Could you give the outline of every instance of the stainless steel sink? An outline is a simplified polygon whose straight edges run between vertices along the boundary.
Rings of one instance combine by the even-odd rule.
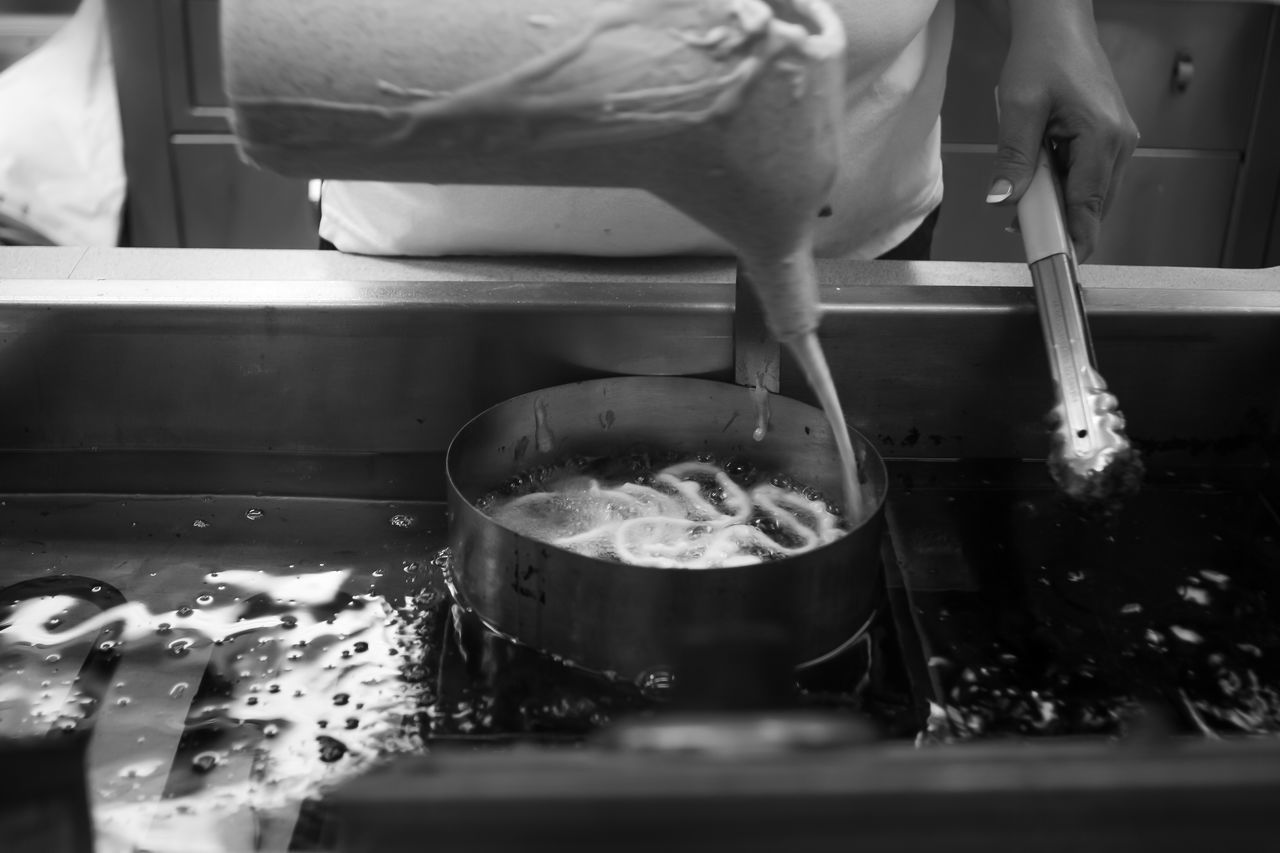
[[[100,586],[158,612],[230,601],[208,576],[232,568],[281,578],[346,569],[343,594],[403,598],[440,592],[406,566],[428,566],[445,540],[443,460],[450,438],[467,419],[493,403],[539,388],[616,373],[656,373],[733,380],[736,347],[732,269],[608,264],[360,261],[321,253],[166,253],[0,250],[0,588],[19,584],[36,596]],[[1047,494],[1048,477],[1038,463],[1048,450],[1043,420],[1052,399],[1026,269],[1011,265],[842,262],[823,265],[824,341],[852,424],[879,444],[902,496],[889,508],[898,565],[888,565],[895,594],[925,596],[973,583],[972,551],[957,550],[957,524],[977,510],[947,510],[946,489],[961,488],[969,508],[993,505],[982,490]],[[1280,414],[1280,271],[1085,268],[1088,303],[1099,359],[1152,469],[1247,496],[1274,518]],[[288,840],[303,804],[295,801],[264,812],[246,799],[216,822],[178,814],[198,744],[181,733],[191,706],[174,685],[236,693],[271,680],[260,671],[218,681],[206,662],[253,645],[201,645],[161,668],[144,641],[114,661],[128,677],[108,677],[77,725],[100,732],[90,751],[91,797],[99,807],[146,801],[153,850],[184,832],[225,832],[224,849],[268,849],[263,837]],[[94,651],[88,640],[51,662],[45,652],[0,649],[8,681],[22,662],[24,684],[75,693],[69,678]],[[205,786],[259,783],[274,742],[258,720],[251,746],[228,754]],[[948,702],[928,668],[956,637],[923,630],[910,641],[922,705]],[[0,733],[27,735],[55,726],[10,696],[0,702]],[[792,364],[782,362],[782,393],[809,400]],[[150,739],[145,755],[164,753],[154,768],[138,770],[136,738]]]

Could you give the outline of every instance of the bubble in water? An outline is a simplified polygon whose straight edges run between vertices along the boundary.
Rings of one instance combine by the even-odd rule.
[[[172,632],[172,627],[170,623],[162,622],[156,626],[155,633],[162,636]]]
[[[402,567],[405,574],[413,574],[419,571],[420,567],[418,563],[414,561],[405,561]]]
[[[196,528],[207,528],[210,526],[208,522],[202,519],[194,519],[192,526]]]
[[[117,698],[115,704],[119,707],[124,707],[129,705],[132,701],[130,697],[125,697],[124,696]]]
[[[143,762],[138,764],[128,765],[121,768],[118,772],[118,777],[124,779],[135,779],[150,776],[154,774],[158,768],[153,762]]]
[[[384,576],[382,569],[378,569],[371,572],[371,577],[376,578],[380,578]]]
[[[319,735],[316,739],[319,747],[320,759],[322,762],[331,763],[338,761],[345,755],[348,749],[346,745],[335,738],[325,735]]]
[[[194,641],[189,638],[178,638],[169,643],[167,647],[170,654],[176,657],[186,656],[194,645]]]
[[[211,751],[206,751],[200,753],[193,757],[192,762],[192,767],[195,772],[200,773],[207,773],[219,764],[220,760],[220,756],[216,753]]]
[[[279,732],[279,726],[273,723],[268,723],[263,728],[263,735],[267,738],[274,738]]]
[[[111,651],[117,647],[118,643],[115,641],[109,640],[105,640],[98,645],[99,650],[106,652]]]
[[[50,664],[59,662],[61,659],[61,655],[57,653],[53,653],[46,656],[44,659],[45,662]]]
[[[184,606],[179,607],[175,614],[179,617],[186,617],[190,616],[193,612],[193,608],[187,605],[182,605]]]
[[[406,514],[396,514],[390,518],[390,524],[395,527],[402,528],[407,528],[413,525],[416,520],[413,516]]]
[[[190,685],[186,682],[178,682],[172,686],[169,692],[170,699],[180,699],[185,695]]]
[[[202,606],[206,606],[213,603],[214,597],[210,594],[202,594],[195,599],[196,603]]]
[[[251,508],[245,513],[246,520],[255,521],[261,518],[263,514],[261,510],[256,508]]]
[[[348,704],[350,698],[349,694],[343,693],[339,693],[334,696],[333,701],[334,705],[342,706]]]
[[[100,585],[98,585],[91,588],[91,592],[98,593],[96,592],[101,592],[104,588]]]
[[[635,684],[646,697],[657,698],[669,695],[674,688],[675,684],[674,673],[664,668],[652,668],[641,673],[635,680]]]

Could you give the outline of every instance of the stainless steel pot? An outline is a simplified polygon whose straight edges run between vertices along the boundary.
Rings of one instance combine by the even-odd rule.
[[[749,389],[726,383],[671,377],[621,377],[565,385],[520,396],[489,409],[466,424],[453,439],[447,455],[452,561],[450,584],[456,600],[496,632],[580,666],[633,681],[670,666],[683,638],[719,624],[767,623],[790,632],[798,666],[825,657],[858,635],[874,613],[881,588],[880,541],[887,476],[881,458],[863,436],[852,434],[871,496],[869,517],[844,537],[810,552],[753,566],[689,570],[624,565],[583,556],[518,534],[502,526],[475,507],[476,501],[517,473],[578,454],[610,455],[641,447],[751,459],[760,469],[781,471],[828,494],[840,494],[839,466],[831,430],[821,410],[786,398],[772,397],[770,430],[762,442],[754,441],[755,410]]]

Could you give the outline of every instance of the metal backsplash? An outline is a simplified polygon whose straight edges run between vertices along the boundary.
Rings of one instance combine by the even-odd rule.
[[[672,281],[592,285],[545,282],[159,282],[7,281],[0,296],[0,491],[222,492],[437,498],[444,450],[455,431],[476,413],[506,398],[543,387],[620,372],[733,379],[733,285]],[[850,418],[891,459],[1039,458],[1046,452],[1043,419],[1052,395],[1029,287],[922,284],[913,265],[847,264],[825,267],[823,342]],[[1268,277],[1253,287],[1189,289],[1157,287],[1159,270],[1128,288],[1133,271],[1088,294],[1099,361],[1121,400],[1135,439],[1166,461],[1259,468],[1276,437],[1280,405],[1280,291]],[[783,360],[782,393],[811,399],[793,365]],[[876,283],[852,287],[839,284],[858,278]]]

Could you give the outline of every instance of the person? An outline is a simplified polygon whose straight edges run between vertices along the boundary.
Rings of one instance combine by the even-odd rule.
[[[940,147],[940,116],[955,15],[954,0],[827,0],[843,21],[848,41],[842,163],[829,202],[819,214],[815,252],[820,257],[927,259],[943,193]],[[728,255],[731,248],[715,234],[644,191],[619,188],[526,187],[325,181],[321,189],[321,243],[347,252],[379,255],[554,254],[601,256]],[[1081,261],[1092,252],[1101,224],[1139,137],[1100,43],[1090,0],[983,0],[982,4],[1008,35],[1008,50],[998,85],[999,137],[987,203],[1012,208],[1027,188],[1043,139],[1053,141],[1062,175],[1068,227]]]

